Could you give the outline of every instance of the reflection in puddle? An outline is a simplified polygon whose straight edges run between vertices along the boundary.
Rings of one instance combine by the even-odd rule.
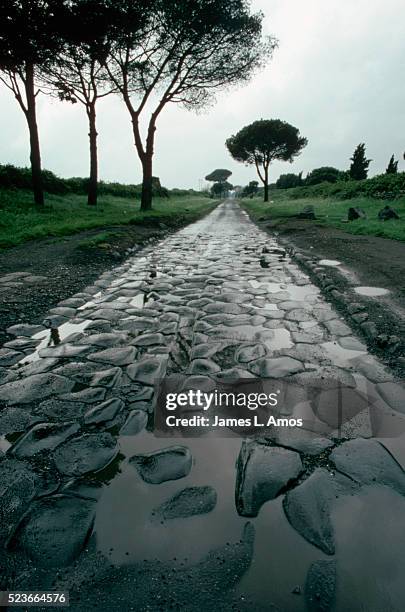
[[[314,296],[320,294],[320,290],[315,286],[310,284],[304,285],[287,284],[283,286],[287,288],[285,289],[290,295],[292,300],[302,301],[306,301],[309,296]]]
[[[291,339],[291,334],[287,329],[283,328],[278,328],[270,331],[275,335],[270,339],[265,339],[264,342],[268,348],[272,351],[276,351],[276,350],[292,348],[294,344]]]
[[[341,265],[341,262],[337,260],[335,260],[323,259],[318,262],[320,264],[318,265],[335,267]]]
[[[335,342],[326,342],[319,345],[322,349],[331,360],[333,365],[341,367],[353,367],[351,360],[367,353],[366,347],[362,350],[351,350],[344,348]]]
[[[272,303],[266,303],[263,307],[264,310],[276,311],[279,310],[277,305]]]
[[[361,295],[372,297],[387,295],[389,292],[389,290],[383,288],[364,286],[360,286],[362,287],[355,287],[355,292]]]
[[[27,356],[17,363],[17,367],[23,366],[38,360],[40,358],[39,353],[41,349],[58,345],[67,337],[74,333],[82,332],[91,322],[90,320],[84,320],[83,322],[77,323],[66,322],[57,328],[52,328],[48,330],[42,331],[32,336],[33,339],[37,339],[42,341],[37,346],[34,352]]]
[[[94,295],[92,300],[87,302],[78,308],[76,309],[79,311],[84,310],[88,308],[90,308],[96,305],[97,303],[98,298],[99,298],[102,296],[102,292],[100,291]]]
[[[212,550],[229,542],[239,540],[246,520],[237,514],[234,503],[235,464],[242,441],[238,438],[218,439],[206,437],[186,440],[193,457],[193,466],[189,475],[181,480],[165,482],[159,485],[148,484],[142,480],[136,469],[128,464],[121,464],[122,473],[117,476],[103,494],[98,506],[95,526],[99,550],[107,555],[112,548],[110,558],[113,563],[125,564],[146,559],[170,560],[176,557],[194,564]],[[152,520],[152,511],[179,491],[189,486],[208,486],[215,488],[218,497],[216,507],[208,514],[170,520],[162,524]],[[137,454],[148,453],[171,445],[184,444],[184,439],[159,440],[149,433],[145,432],[137,436],[125,436],[120,439],[121,452],[127,457]],[[113,517],[120,517],[118,522]]]
[[[135,308],[143,308],[145,304],[146,300],[146,295],[145,293],[141,293],[136,296],[130,300],[130,305],[134,307]]]
[[[338,590],[339,610],[393,610],[404,610],[403,576],[398,567],[403,567],[403,553],[405,545],[404,517],[405,511],[405,501],[402,496],[386,487],[380,486],[370,486],[363,489],[358,495],[343,497],[337,504],[333,517],[339,548],[339,561],[345,572],[341,574],[342,582]]]
[[[190,474],[180,480],[151,485],[143,481],[136,470],[125,461],[121,465],[121,471],[104,491],[98,503],[95,525],[97,549],[115,565],[124,565],[153,560],[176,562],[179,571],[186,571],[213,551],[239,540],[247,519],[239,516],[235,507],[236,462],[242,441],[237,438],[225,438],[157,439],[150,433],[144,432],[137,436],[125,436],[120,438],[121,453],[128,458],[135,454],[149,453],[171,445],[186,445],[192,453],[193,465]],[[360,609],[365,597],[370,609],[386,610],[386,583],[391,583],[390,596],[396,605],[395,610],[403,609],[403,590],[401,572],[396,572],[392,578],[392,569],[403,556],[404,542],[403,518],[405,501],[388,487],[366,487],[355,496],[347,496],[337,500],[332,509],[332,522],[339,551],[339,563],[345,568],[337,594],[339,610]],[[297,533],[284,517],[283,495],[263,505],[258,516],[249,520],[255,531],[253,560],[235,588],[241,598],[248,597],[266,610],[270,600],[279,610],[305,611],[305,598],[297,598],[293,591],[296,585],[304,586],[309,566],[322,557],[322,553]],[[212,512],[160,522],[153,519],[153,511],[186,487],[201,487],[212,486],[217,494],[217,503]],[[389,527],[380,518],[385,516],[390,507]]]
[[[4,436],[0,436],[0,451],[6,453],[8,450],[12,445],[12,444],[7,438],[7,436],[3,435]]]
[[[6,453],[8,450],[24,433],[25,432],[13,432],[3,435],[0,436],[0,451]]]

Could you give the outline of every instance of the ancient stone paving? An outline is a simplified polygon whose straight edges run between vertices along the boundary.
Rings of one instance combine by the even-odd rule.
[[[405,387],[376,361],[280,246],[251,223],[245,213],[232,201],[224,203],[206,218],[145,250],[49,312],[43,326],[18,325],[8,330],[16,337],[0,350],[0,535],[5,586],[31,588],[34,578],[46,587],[56,568],[85,562],[89,543],[117,567],[147,560],[183,556],[190,573],[201,566],[223,573],[237,560],[234,578],[221,586],[248,609],[270,609],[270,600],[281,610],[315,610],[344,609],[348,580],[341,568],[349,549],[348,500],[357,499],[366,506],[366,495],[376,495],[380,505],[398,495],[398,509],[405,491],[404,461]],[[187,376],[191,386],[248,377],[295,382],[295,396],[287,389],[279,415],[304,419],[304,429],[276,428],[268,437],[253,439],[160,439],[153,436],[153,410],[157,380],[177,372]],[[379,585],[369,610],[402,609],[405,603],[394,587],[390,596]],[[266,554],[279,559],[274,579],[262,585],[263,567],[272,566]],[[352,609],[360,609],[360,589],[350,584]],[[403,528],[403,513],[397,509],[389,519]],[[223,540],[243,541],[249,529],[247,544],[238,548]],[[219,569],[213,564],[216,550],[224,563]],[[167,609],[145,600],[145,609]],[[129,524],[142,535],[128,536]],[[267,541],[272,550],[263,551],[260,542]],[[9,282],[29,282],[15,275]],[[73,607],[86,610],[87,600]],[[391,550],[381,550],[390,563]],[[290,565],[300,556],[296,572]],[[340,405],[334,405],[339,388]]]

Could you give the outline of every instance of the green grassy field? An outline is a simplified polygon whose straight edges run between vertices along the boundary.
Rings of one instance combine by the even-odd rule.
[[[72,234],[82,230],[107,227],[113,225],[138,224],[150,225],[164,223],[169,226],[175,226],[195,220],[214,208],[218,202],[205,197],[191,196],[164,198],[154,198],[153,211],[146,213],[139,211],[139,202],[131,199],[108,196],[100,197],[97,207],[87,207],[85,196],[72,195],[60,196],[47,194],[47,206],[42,210],[36,209],[32,203],[32,193],[20,190],[0,190],[0,249],[19,244],[28,240],[50,236],[62,236]]]
[[[241,200],[241,204],[247,211],[253,219],[270,220],[276,225],[281,226],[291,220],[291,216],[300,212],[306,206],[310,205],[314,207],[317,220],[308,222],[336,227],[348,233],[356,234],[371,235],[398,240],[405,241],[405,197],[392,202],[368,198],[356,198],[344,201],[331,198],[313,198],[289,199],[287,190],[278,193],[273,190],[270,195],[271,203],[266,204],[259,198]],[[387,204],[391,205],[401,218],[384,222],[378,220],[378,211]],[[350,222],[343,222],[347,217],[348,207],[360,207],[367,213],[367,220],[358,220]]]

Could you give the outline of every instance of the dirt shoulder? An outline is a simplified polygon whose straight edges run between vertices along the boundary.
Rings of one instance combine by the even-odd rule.
[[[289,239],[297,247],[309,253],[313,253],[322,258],[340,260],[342,264],[356,275],[358,285],[387,288],[391,292],[390,301],[405,310],[405,246],[403,242],[373,236],[357,235],[350,234],[335,228],[316,225],[309,221],[292,220],[277,226],[277,231],[281,237]]]
[[[120,263],[129,255],[147,244],[163,238],[167,234],[178,229],[187,223],[173,223],[172,228],[155,220],[151,225],[136,225],[112,226],[80,232],[70,236],[31,241],[18,246],[0,251],[0,345],[10,338],[5,331],[9,326],[19,323],[41,323],[45,314],[60,301],[68,298],[96,280],[103,272]],[[26,272],[31,276],[22,277],[18,274]]]
[[[268,219],[257,224],[270,234],[276,234],[280,241],[299,253],[297,260],[323,290],[325,295],[338,309],[356,331],[366,339],[369,348],[402,376],[405,372],[405,246],[403,242],[373,236],[353,235],[332,227],[326,227],[307,220],[291,219],[275,226]],[[381,287],[390,291],[386,296],[372,298],[358,295],[353,289],[359,286]],[[340,267],[318,266],[321,259],[336,260],[341,262]],[[352,304],[359,304],[359,312],[353,312]],[[354,319],[361,311],[363,318]]]

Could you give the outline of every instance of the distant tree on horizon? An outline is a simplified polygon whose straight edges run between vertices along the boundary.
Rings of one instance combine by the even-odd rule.
[[[245,127],[226,141],[226,145],[232,157],[237,161],[250,165],[255,165],[258,175],[264,186],[264,201],[269,202],[269,167],[271,162],[276,160],[292,162],[307,144],[307,139],[301,136],[298,129],[284,121],[276,119],[266,120],[261,119]]]
[[[215,182],[211,188],[211,193],[213,197],[225,197],[226,193],[233,189],[233,185],[226,181],[221,181],[223,182]]]
[[[336,168],[326,166],[313,169],[307,176],[305,179],[305,185],[313,185],[325,182],[335,183],[342,178],[342,172]]]
[[[232,172],[226,169],[216,169],[205,177],[205,181],[206,180],[210,182],[216,182],[221,183],[227,181],[227,180],[232,174]]]
[[[280,175],[275,184],[277,189],[285,189],[297,187],[303,185],[302,172],[298,174],[290,173]]]
[[[368,172],[369,166],[372,160],[366,158],[365,149],[365,144],[361,142],[356,148],[350,160],[352,162],[349,171],[351,179],[356,180],[362,180],[367,179]]]
[[[386,169],[386,174],[397,174],[398,172],[398,160],[395,160],[395,158],[394,154],[390,157],[389,163]]]
[[[255,180],[254,181],[250,181],[248,185],[244,188],[242,193],[243,197],[247,197],[248,196],[253,197],[258,192],[259,188],[259,182]]]

